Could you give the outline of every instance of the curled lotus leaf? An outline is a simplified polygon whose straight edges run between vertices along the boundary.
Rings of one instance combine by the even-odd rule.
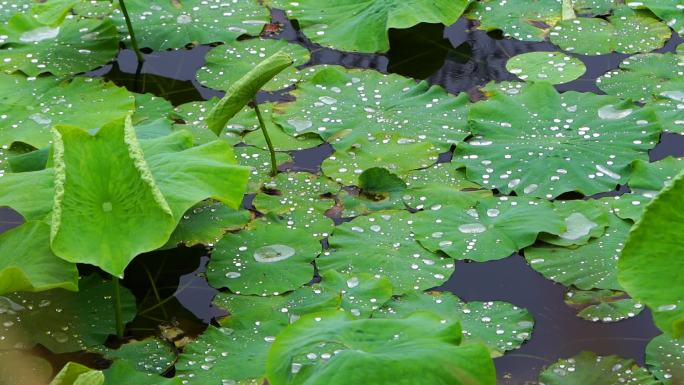
[[[548,385],[577,385],[582,384],[605,385],[621,384],[638,385],[658,385],[659,383],[647,370],[638,366],[632,359],[626,359],[616,356],[599,356],[591,352],[582,352],[572,358],[562,359],[547,368],[540,374],[539,382]]]
[[[535,83],[527,86],[517,95],[494,94],[489,100],[477,103],[471,108],[469,118],[474,136],[465,144],[457,146],[454,159],[465,164],[468,179],[506,194],[514,191],[518,195],[553,198],[571,190],[590,195],[611,190],[627,181],[631,162],[638,159],[648,160],[648,150],[656,146],[661,128],[653,111],[613,97],[569,91],[560,95],[549,83]]]
[[[468,259],[481,262],[505,258],[517,251],[534,243],[540,233],[562,234],[566,229],[566,225],[548,201],[509,197],[480,199],[476,204],[446,205],[437,204],[415,215],[415,238],[426,248],[434,252],[441,251],[456,259]]]

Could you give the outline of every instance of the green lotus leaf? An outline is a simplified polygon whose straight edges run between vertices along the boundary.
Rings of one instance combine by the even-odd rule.
[[[118,385],[126,383],[141,385],[182,385],[182,381],[178,378],[167,378],[154,374],[137,371],[133,365],[125,361],[115,361],[110,368],[104,371],[104,383],[101,385]],[[91,385],[86,383],[81,385]],[[77,385],[81,384],[73,384]]]
[[[634,11],[627,7],[620,7],[606,20],[599,18],[579,18],[563,21],[557,24],[549,34],[551,42],[566,51],[579,54],[592,55],[599,55],[617,52],[629,54],[641,52],[646,52],[661,48],[671,35],[671,30],[657,19],[651,16],[648,12]]]
[[[575,12],[579,15],[584,16],[591,16],[606,15],[610,14],[612,10],[616,7],[618,1],[614,0],[575,0],[572,1]]]
[[[580,77],[586,71],[586,67],[581,60],[564,54],[559,52],[531,52],[518,55],[511,58],[506,64],[507,70],[523,80],[530,81],[546,81],[554,84],[570,82]]]
[[[266,126],[275,151],[291,151],[309,149],[324,143],[319,137],[314,135],[301,135],[296,137],[286,133],[281,127],[277,125],[271,120],[270,115],[262,110],[264,117]],[[257,147],[263,150],[269,150],[264,136],[261,131],[249,131],[243,138],[246,144]],[[234,125],[236,119],[233,119],[228,126]]]
[[[227,234],[216,244],[207,271],[208,280],[214,287],[227,287],[232,291],[239,294],[264,295],[274,295],[296,289],[312,280],[314,271],[312,262],[321,251],[321,245],[319,241],[308,236],[306,229],[294,228],[282,223],[276,223],[263,219],[254,222],[240,232]]]
[[[554,202],[554,210],[564,219],[566,231],[557,236],[548,234],[541,234],[539,239],[547,243],[560,246],[585,245],[591,238],[597,238],[603,235],[605,229],[609,223],[609,218],[610,214],[603,203],[595,200],[586,201],[580,200],[575,200],[571,201],[558,201]]]
[[[23,384],[47,384],[52,376],[53,370],[50,362],[44,359],[20,350],[4,350],[0,352],[0,377],[2,385]]]
[[[565,303],[570,306],[578,310],[577,316],[587,321],[608,323],[613,322],[617,322],[634,317],[642,312],[644,307],[643,305],[626,296],[625,292],[610,290],[591,290],[587,291],[574,289],[570,289],[565,295]]]
[[[42,221],[49,217],[52,210],[54,190],[54,170],[52,168],[39,171],[6,174],[0,177],[0,206],[10,207],[18,212],[28,221]]]
[[[101,371],[95,370],[76,362],[67,362],[51,382],[50,385],[102,385],[104,382],[104,375]]]
[[[351,185],[356,184],[358,176],[368,169],[376,167],[384,167],[390,172],[400,177],[406,176],[410,171],[431,166],[438,160],[439,150],[430,143],[415,139],[399,134],[383,134],[367,138],[358,138],[352,147],[344,150],[338,150],[331,156],[324,160],[321,167],[324,175],[343,185]]]
[[[640,219],[647,204],[651,201],[653,196],[656,192],[641,191],[639,194],[630,193],[615,197],[611,199],[607,197],[604,202],[612,211],[616,216],[622,219],[628,220],[634,223]]]
[[[489,190],[484,190],[476,183],[466,180],[465,170],[457,169],[452,163],[438,163],[428,168],[412,171],[404,178],[408,187],[402,194],[402,198],[405,203],[416,210],[432,207],[437,204],[450,205],[463,205],[474,204],[476,200],[492,195]]]
[[[175,348],[168,342],[155,337],[150,337],[143,340],[133,340],[122,345],[117,349],[112,349],[102,346],[97,346],[89,351],[102,354],[107,359],[115,361],[125,361],[139,371],[154,374],[161,374],[167,371],[174,363],[176,359],[176,355]]]
[[[484,95],[485,98],[489,98],[494,95],[501,93],[507,95],[518,95],[527,84],[528,83],[517,81],[503,81],[499,82],[491,81],[484,86],[479,89]]]
[[[684,379],[684,339],[675,340],[664,334],[656,337],[646,346],[646,364],[654,375],[665,385],[675,385]]]
[[[184,124],[177,124],[176,127],[185,129],[192,132],[196,143],[201,144],[207,143],[216,139],[217,135],[208,128],[206,118],[209,112],[219,101],[218,97],[205,101],[187,103],[176,107],[171,115],[174,120],[184,122]],[[243,131],[260,129],[253,108],[245,105],[245,108],[230,120],[226,125],[218,138],[232,145],[237,144],[241,142],[241,135]],[[265,109],[261,112],[266,113]]]
[[[406,211],[386,211],[372,214],[364,217],[357,217],[353,221],[337,226],[329,240],[329,247],[316,262],[320,270],[335,270],[346,274],[367,273],[386,276],[391,281],[395,296],[415,290],[423,290],[444,284],[453,272],[454,264],[451,260],[430,252],[419,245],[413,237],[413,233],[418,229],[413,223],[417,218]]]
[[[562,359],[548,367],[540,374],[539,382],[548,385],[578,385],[582,384],[603,385],[625,384],[654,385],[659,384],[646,369],[639,367],[632,359],[624,359],[617,356],[599,356],[591,352],[582,352],[572,358]]]
[[[675,94],[669,94],[669,97],[665,97],[649,103],[647,106],[653,108],[661,122],[665,131],[673,132],[681,134],[684,134],[684,110],[682,107],[682,96]]]
[[[459,321],[462,327],[463,343],[481,343],[488,347],[492,357],[497,357],[502,355],[507,351],[519,348],[523,342],[530,338],[534,324],[533,319],[529,312],[506,302],[472,302],[464,303],[457,297],[447,292],[433,292],[423,293],[411,292],[388,303],[378,312],[374,313],[374,317],[388,317],[392,318],[403,317],[418,311],[430,311],[439,315],[448,322]]]
[[[647,207],[642,217],[630,233],[618,260],[618,274],[619,280],[631,297],[649,306],[652,310],[655,323],[661,330],[678,338],[684,335],[684,300],[681,295],[684,291],[684,282],[680,278],[684,271],[684,259],[672,257],[682,254],[682,244],[677,240],[684,228],[684,212],[672,208],[682,207],[684,196],[684,172],[681,172]]]
[[[0,164],[0,170],[4,170],[4,172],[20,173],[23,172],[39,171],[45,169],[51,153],[51,147],[46,147],[39,150],[33,150],[26,145],[17,143],[9,149],[10,155],[7,157],[7,161]]]
[[[147,47],[158,51],[194,45],[232,41],[238,37],[245,34],[254,36],[259,35],[265,24],[270,23],[269,11],[254,0],[239,0],[226,3],[220,0],[185,0],[181,2],[167,1],[127,0],[126,6],[135,30],[136,38],[141,48]],[[112,16],[120,30],[125,37],[127,33],[124,17],[118,8]]]
[[[632,167],[633,170],[628,183],[633,192],[638,193],[647,197],[652,198],[656,196],[658,192],[671,183],[675,176],[684,169],[684,158],[678,158],[668,157],[657,162],[635,161]]]
[[[108,0],[81,0],[73,8],[72,12],[80,17],[91,18],[103,18],[108,17],[112,14],[114,10],[119,5],[115,2],[112,2]]]
[[[181,132],[165,137],[138,142],[128,117],[125,123],[118,121],[103,127],[94,135],[74,126],[58,126],[55,132],[55,203],[52,221],[51,247],[56,254],[67,261],[93,264],[116,276],[122,275],[125,268],[136,255],[163,246],[186,211],[198,202],[208,198],[214,198],[231,207],[239,207],[247,177],[247,170],[234,164],[234,157],[230,147],[224,142],[218,141],[192,148],[190,134]]]
[[[0,50],[0,71],[7,73],[20,71],[29,76],[37,76],[44,73],[49,73],[59,76],[74,74],[94,69],[114,59],[118,51],[118,33],[114,24],[107,20],[85,19],[78,20],[66,19],[59,26],[49,26],[41,23],[35,18],[22,14],[16,14],[4,25],[0,25],[0,43],[4,49]]]
[[[417,83],[411,79],[396,75],[386,75],[370,70],[350,70],[335,66],[324,66],[311,69],[293,93],[297,100],[293,102],[275,105],[273,118],[288,133],[296,136],[308,133],[316,134],[329,141],[339,150],[345,150],[361,141],[386,135],[400,135],[417,143],[429,142],[443,151],[448,151],[453,144],[461,142],[468,134],[466,115],[469,102],[466,93],[454,97],[438,86],[431,86],[426,82]]]
[[[638,1],[630,1],[626,2],[628,6],[640,9],[648,9],[665,22],[670,27],[680,34],[684,33],[684,21],[681,16],[682,6],[681,0],[642,0]]]
[[[274,8],[286,10],[289,19],[296,19],[304,34],[315,43],[343,51],[378,53],[386,52],[390,49],[388,33],[390,29],[406,29],[421,23],[440,23],[448,26],[456,22],[468,5],[469,0],[420,0],[408,2],[397,0],[305,0],[295,2],[285,0],[269,0],[265,3]]]
[[[478,28],[486,31],[501,30],[505,36],[525,41],[543,41],[548,30],[561,20],[563,15],[561,2],[557,0],[514,0],[503,2],[496,0],[474,1],[465,16],[480,21]]]
[[[57,288],[61,288],[74,291],[78,291],[78,271],[75,264],[69,263],[57,257],[50,249],[50,226],[42,222],[28,222],[0,234],[0,296],[15,291],[42,291]]]
[[[170,101],[160,97],[148,93],[144,94],[134,94],[136,110],[132,117],[133,122],[136,126],[144,122],[154,121],[163,119],[166,121],[170,121],[169,117],[172,116],[174,108]]]
[[[6,0],[4,1],[0,1],[0,22],[4,24],[16,13],[27,13],[30,9],[33,2],[32,0]]]
[[[336,197],[342,204],[342,217],[352,217],[360,215],[365,215],[375,211],[396,209],[401,210],[406,208],[402,200],[403,192],[406,188],[406,183],[396,175],[381,167],[375,167],[363,171],[359,176],[357,184],[360,191],[342,189]]]
[[[0,134],[0,145],[10,146],[16,142],[22,142],[37,148],[45,148],[52,141],[51,127],[58,124],[73,125],[89,128],[99,127],[111,121],[123,118],[135,109],[135,98],[125,89],[97,79],[77,77],[70,81],[60,82],[48,77],[28,78],[18,75],[0,74]]]
[[[569,248],[550,245],[536,245],[525,249],[525,257],[532,268],[547,278],[567,286],[574,286],[583,290],[598,289],[623,290],[617,279],[617,259],[626,239],[631,227],[629,223],[611,214],[608,220],[609,225],[602,237],[589,240],[587,244],[574,248]]]
[[[321,290],[336,293],[341,297],[341,303],[339,307],[358,317],[368,318],[373,311],[377,310],[391,299],[393,294],[393,287],[391,282],[387,277],[365,273],[359,273],[343,274],[333,270],[329,270],[319,273],[322,279],[320,283],[313,285],[314,290]]]
[[[363,383],[376,384],[393,382],[443,384],[495,384],[495,371],[487,350],[484,346],[477,344],[458,345],[461,339],[459,323],[442,323],[440,317],[432,313],[415,313],[403,319],[355,319],[343,312],[329,311],[305,316],[279,333],[269,352],[267,367],[267,377],[271,385],[300,384],[334,384]]]
[[[280,222],[287,224],[288,228],[303,230],[309,233],[315,240],[319,240],[329,235],[334,227],[333,221],[325,216],[326,212],[334,206],[335,201],[329,198],[339,190],[339,186],[324,177],[320,177],[314,174],[302,172],[298,173],[285,173],[279,174],[271,180],[264,183],[262,188],[271,194],[262,193],[257,194],[253,201],[253,205],[258,211],[281,218]]]
[[[534,243],[540,233],[562,234],[565,230],[565,224],[548,201],[509,197],[485,198],[475,204],[449,205],[437,205],[415,215],[415,236],[422,246],[434,252],[441,251],[456,259],[468,259],[480,262],[501,259]]]
[[[235,209],[218,202],[205,201],[194,206],[185,213],[178,225],[175,229],[165,247],[172,248],[179,244],[190,246],[201,244],[210,246],[217,242],[227,231],[235,231],[241,229],[248,223],[251,218],[249,211],[242,209]]]
[[[208,87],[221,90],[227,90],[242,74],[246,73],[266,58],[282,50],[294,59],[294,65],[277,75],[261,88],[265,91],[275,91],[289,86],[299,81],[301,75],[295,67],[306,63],[309,59],[309,50],[297,44],[291,44],[284,40],[264,39],[258,38],[249,40],[229,41],[223,45],[213,48],[206,56],[206,65],[199,70],[197,77],[198,81]]]
[[[30,349],[36,344],[41,344],[56,354],[83,350],[88,347],[104,343],[108,336],[115,333],[115,323],[111,300],[112,288],[110,281],[104,281],[95,274],[80,279],[79,292],[71,292],[61,289],[55,289],[39,293],[14,293],[0,298],[0,349],[9,349],[13,348]],[[121,293],[122,312],[124,323],[132,320],[136,313],[136,302],[132,294],[124,288]]]
[[[270,157],[269,152],[252,146],[239,146],[234,148],[238,163],[251,169],[248,182],[247,193],[254,193],[259,191],[262,185],[271,179],[270,173],[271,169],[270,164]],[[282,153],[276,153],[276,161],[280,165],[289,161],[292,159],[288,154]]]
[[[517,195],[553,198],[565,192],[574,191],[589,195],[611,190],[627,181],[630,162],[639,159],[648,160],[647,151],[658,142],[660,127],[653,111],[612,97],[570,91],[560,94],[548,83],[536,83],[525,86],[518,95],[494,94],[489,100],[473,105],[469,117],[474,137],[465,144],[457,146],[454,158],[465,164],[468,179],[490,188],[495,188],[505,194],[515,191]]]

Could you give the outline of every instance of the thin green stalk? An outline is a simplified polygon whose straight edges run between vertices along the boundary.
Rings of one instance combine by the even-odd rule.
[[[124,0],[119,0],[120,7],[122,12],[124,16],[128,31],[131,38],[131,43],[137,57],[139,64],[143,63],[145,60],[143,55],[140,50],[136,39],[135,34]]]
[[[143,267],[151,285],[151,288],[158,303],[161,303],[162,301],[157,288],[156,285],[155,280],[146,265],[143,264]],[[162,304],[161,309],[166,320],[169,318],[164,306]]]
[[[270,153],[271,163],[271,175],[272,177],[276,176],[278,172],[277,168],[277,164],[275,151],[271,140],[267,130],[256,99],[254,99],[253,102],[254,107],[260,126],[268,147]]]
[[[117,337],[122,340],[124,333],[124,327],[122,311],[121,298],[120,281],[118,277],[112,276],[113,294],[113,301],[115,317]]]

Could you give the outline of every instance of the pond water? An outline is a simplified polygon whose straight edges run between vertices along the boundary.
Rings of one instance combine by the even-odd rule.
[[[500,384],[522,384],[528,381],[535,381],[540,370],[560,358],[572,356],[585,349],[604,355],[614,354],[643,363],[645,345],[658,333],[647,310],[634,318],[613,324],[591,323],[577,317],[574,310],[563,302],[565,288],[546,279],[531,269],[519,254],[503,260],[484,263],[457,262],[455,272],[449,281],[438,289],[452,292],[465,300],[503,300],[528,309],[536,321],[533,338],[521,348],[495,360]],[[311,61],[306,65],[332,64],[397,73],[441,85],[452,93],[467,92],[474,98],[478,97],[477,88],[493,80],[514,80],[514,76],[504,69],[508,58],[521,53],[536,51],[557,51],[556,47],[547,42],[531,43],[501,38],[495,34],[469,30],[473,23],[463,18],[450,27],[423,24],[407,30],[390,32],[391,48],[388,54],[380,55],[343,53],[314,45],[302,36],[280,11],[274,11],[274,19],[285,26],[280,37],[307,47],[312,52]],[[143,309],[129,327],[134,337],[155,334],[159,319],[172,322],[187,335],[199,334],[214,318],[225,314],[211,305],[211,300],[218,291],[210,287],[203,275],[208,258],[206,248],[177,248],[148,254],[136,259],[128,268],[123,284],[132,290]],[[222,96],[222,92],[201,86],[194,77],[204,62],[204,57],[211,47],[201,46],[194,49],[149,53],[143,68],[138,72],[135,56],[131,50],[122,50],[117,61],[87,75],[104,77],[135,92],[149,92],[168,98],[174,105]],[[575,81],[557,86],[558,91],[571,90],[604,94],[596,87],[595,78],[616,67],[628,55],[612,54],[592,57],[577,55],[587,66],[587,72]],[[281,168],[296,171],[318,171],[322,161],[333,153],[332,147],[326,144],[315,148],[293,152],[293,162]],[[684,157],[684,136],[664,133],[660,144],[650,152],[653,161],[671,155]],[[95,355],[53,355],[46,351],[39,352],[55,362],[78,360],[95,365],[102,364]],[[10,210],[0,209],[0,232],[21,223],[21,217]],[[162,297],[171,296],[162,306],[155,306],[146,277],[147,272],[153,276]],[[659,52],[672,52],[684,39],[675,35]],[[260,94],[259,100],[288,100],[286,92],[272,94]],[[629,190],[623,188],[609,194],[620,194]],[[445,153],[441,161],[449,161],[450,155]],[[249,207],[249,197],[244,203]]]

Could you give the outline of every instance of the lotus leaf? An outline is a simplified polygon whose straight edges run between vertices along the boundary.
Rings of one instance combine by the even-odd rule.
[[[628,318],[636,317],[643,309],[643,305],[626,296],[625,292],[609,290],[593,290],[587,291],[572,289],[566,293],[565,298],[566,304],[578,310],[577,316],[587,321],[598,322],[618,322]]]
[[[665,385],[675,385],[684,379],[684,340],[680,339],[673,339],[666,335],[661,335],[654,338],[646,347],[646,363],[650,368],[651,372]]]
[[[608,15],[616,7],[619,2],[618,0],[575,0],[572,1],[574,9],[578,15],[585,16],[589,16]]]
[[[634,385],[655,385],[659,384],[646,369],[637,366],[633,360],[625,359],[615,356],[598,356],[594,353],[588,352],[582,352],[574,357],[560,360],[544,370],[539,377],[539,382],[548,385],[578,385],[582,384],[603,385],[625,384]]]
[[[497,0],[481,0],[473,3],[466,14],[467,18],[479,20],[480,24],[478,28],[488,31],[501,30],[505,36],[525,41],[542,41],[548,30],[562,19],[562,2],[558,0],[512,0],[504,2]]]
[[[182,243],[187,246],[193,246],[199,244],[211,246],[219,240],[225,232],[238,230],[244,227],[248,223],[251,218],[249,211],[242,209],[233,209],[219,202],[215,202],[206,201],[198,204],[186,212],[172,234],[166,246],[170,248]]]
[[[580,200],[572,201],[558,201],[554,202],[554,210],[564,219],[566,230],[558,236],[554,236],[547,234],[541,234],[539,239],[547,243],[560,246],[582,245],[587,243],[590,239],[602,236],[606,227],[608,226],[610,214],[603,203],[595,200],[586,201]]]
[[[684,158],[677,158],[669,157],[659,161],[650,163],[645,161],[635,161],[632,166],[633,170],[628,183],[633,192],[641,194],[648,198],[652,198],[656,196],[659,191],[671,183],[675,176],[684,169]]]
[[[507,70],[523,80],[530,81],[545,81],[556,84],[570,82],[580,77],[586,71],[586,67],[582,61],[578,59],[559,52],[531,52],[515,56],[508,61],[506,65]]]
[[[150,337],[143,340],[133,340],[122,345],[117,349],[112,349],[102,346],[98,346],[90,350],[96,353],[101,353],[106,359],[117,361],[125,361],[136,368],[138,371],[153,374],[161,374],[165,372],[174,364],[176,357],[175,348],[168,342],[155,337]]]
[[[640,0],[638,1],[628,1],[626,2],[628,6],[640,9],[647,8],[666,23],[679,34],[684,33],[684,21],[681,16],[683,5],[681,0]]]
[[[239,163],[251,169],[247,190],[248,194],[258,192],[263,184],[271,179],[270,174],[270,159],[269,152],[252,146],[241,146],[233,148]],[[291,160],[290,155],[283,153],[276,153],[276,161],[280,165]]]
[[[31,8],[32,0],[0,0],[0,22],[3,23],[7,22],[14,14],[19,13],[26,13]]]
[[[431,207],[437,204],[450,205],[465,205],[474,204],[476,200],[492,195],[490,191],[482,189],[480,185],[466,179],[465,170],[457,169],[452,163],[438,163],[428,168],[412,171],[405,177],[408,188],[402,193],[402,198],[407,205],[417,210]]]
[[[50,383],[50,385],[102,385],[104,382],[104,376],[102,372],[95,370],[76,362],[68,362],[59,372]]]

